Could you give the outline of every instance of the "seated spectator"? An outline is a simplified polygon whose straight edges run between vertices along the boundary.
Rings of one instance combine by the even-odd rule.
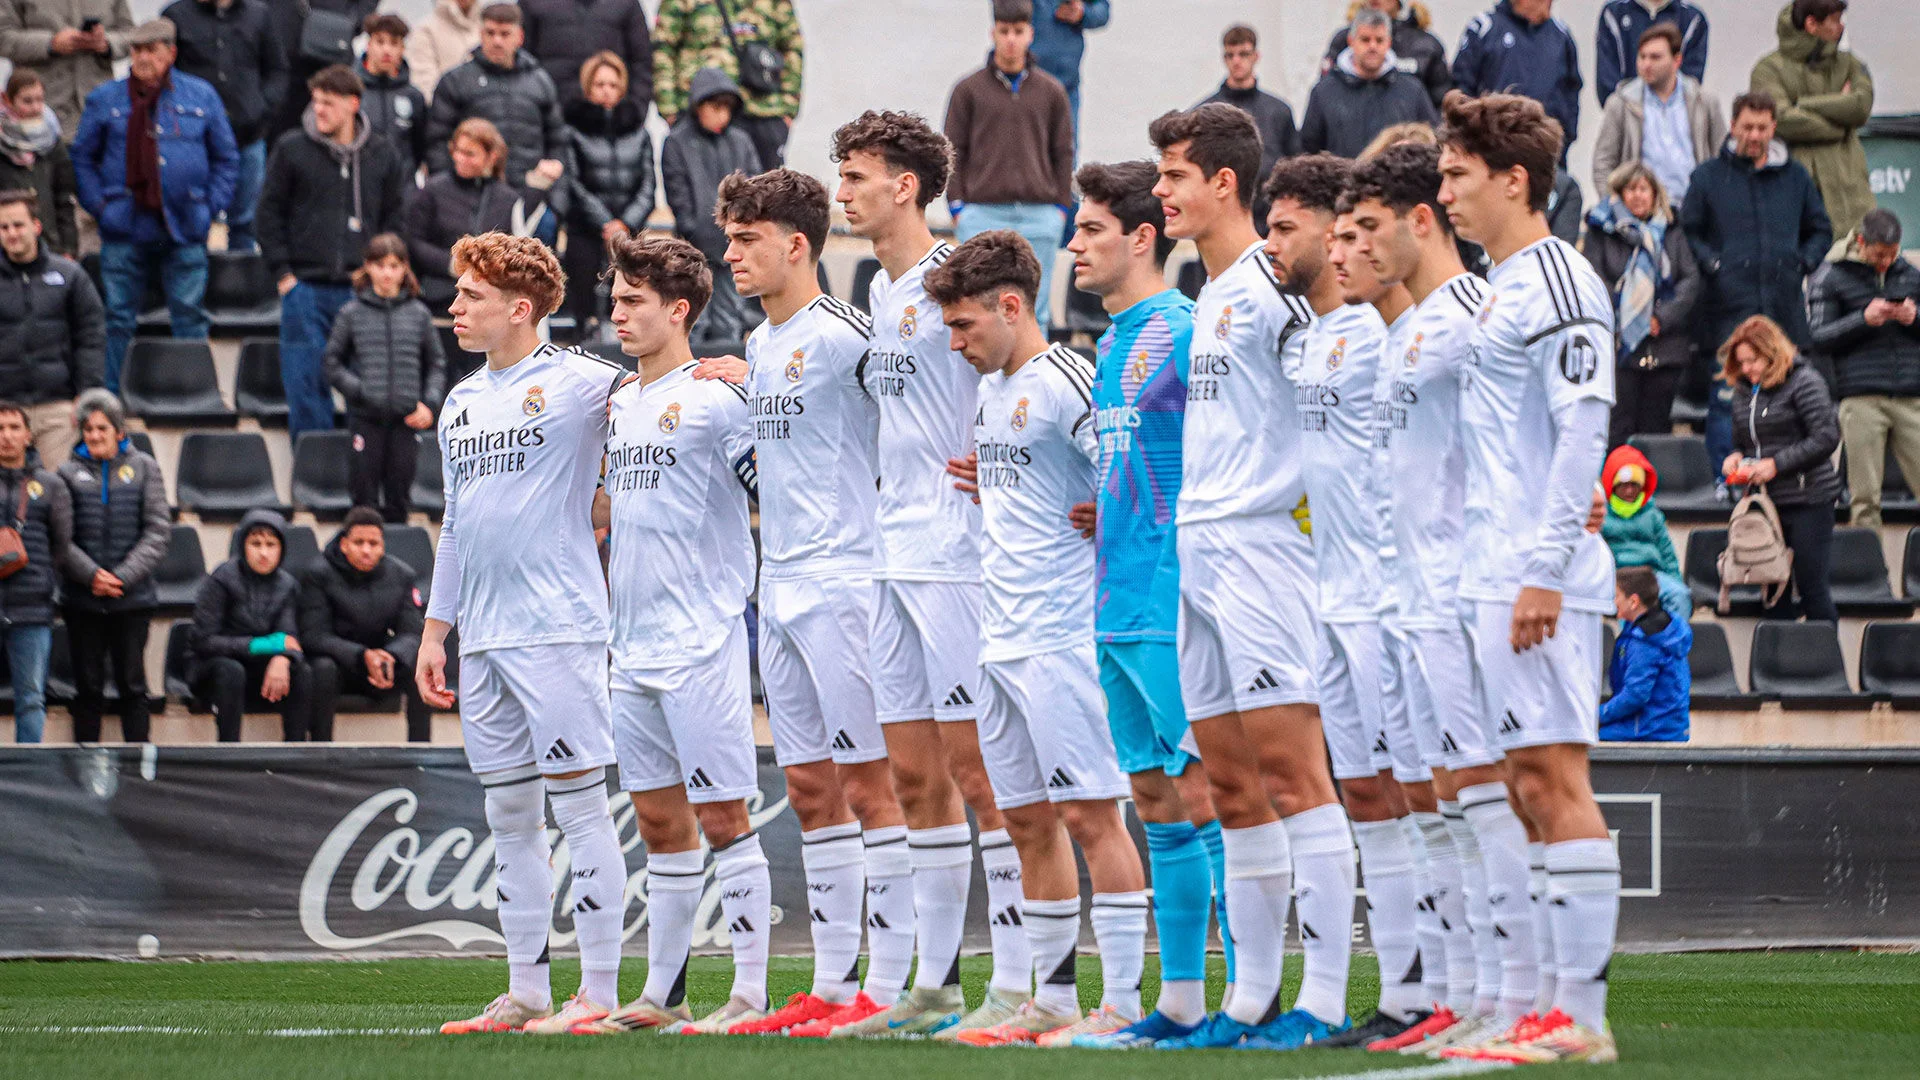
[[[134,25],[128,4],[108,0],[18,0],[0,6],[0,53],[10,61],[14,71],[31,70],[45,79],[48,101],[68,137],[78,129],[85,99],[94,89],[114,78],[114,64],[127,56]]]
[[[0,248],[6,255],[0,267],[0,341],[7,343],[6,363],[0,363],[0,396],[25,408],[42,465],[51,468],[64,461],[76,441],[73,402],[79,393],[101,385],[104,379],[105,315],[91,279],[74,261],[52,253],[43,246],[33,191],[0,192]]]
[[[565,107],[573,171],[569,178],[567,236],[564,267],[568,276],[567,312],[574,318],[578,340],[588,340],[611,307],[601,291],[599,276],[606,267],[608,244],[643,230],[655,204],[653,148],[645,127],[646,111],[627,92],[628,71],[619,56],[609,51],[592,56],[579,72],[584,96]]]
[[[406,59],[414,84],[430,101],[441,76],[463,62],[480,43],[481,22],[478,10],[479,0],[437,0],[430,15],[410,33],[406,42]]]
[[[16,66],[7,82],[4,98],[0,98],[0,190],[28,190],[36,193],[38,216],[48,231],[42,241],[57,254],[78,259],[78,235],[76,219],[77,191],[72,162],[57,117],[46,104],[46,91],[39,76],[30,69]]]
[[[461,121],[479,117],[493,123],[507,144],[505,175],[514,186],[530,183],[536,167],[558,179],[566,142],[557,89],[537,58],[522,47],[525,37],[520,9],[512,3],[492,3],[482,10],[482,42],[469,59],[445,74],[436,88],[431,105],[427,152],[429,171],[438,174],[450,170],[453,164],[445,148]]]
[[[1386,14],[1372,7],[1361,7],[1352,22],[1348,46],[1316,84],[1310,96],[1300,134],[1301,148],[1308,153],[1326,151],[1345,158],[1356,158],[1379,131],[1395,123],[1438,120],[1433,104],[1421,82],[1397,68],[1392,47],[1392,23]]]
[[[1777,324],[1761,315],[1742,322],[1719,351],[1723,381],[1732,388],[1732,424],[1735,449],[1721,464],[1729,483],[1755,486],[1766,492],[1777,509],[1783,536],[1793,554],[1792,587],[1762,613],[1768,619],[1838,621],[1828,582],[1838,480],[1831,459],[1840,442],[1837,418],[1823,377],[1798,359],[1792,342]]]
[[[1675,208],[1683,204],[1695,167],[1719,154],[1727,136],[1727,125],[1717,100],[1705,92],[1696,78],[1681,73],[1688,58],[1680,52],[1681,32],[1671,23],[1661,22],[1648,29],[1641,38],[1637,58],[1638,77],[1620,86],[1604,108],[1600,134],[1592,152],[1595,189],[1604,189],[1619,166],[1643,161],[1666,189]]]
[[[674,217],[676,233],[702,251],[714,276],[713,296],[695,328],[693,337],[700,342],[734,341],[745,337],[748,321],[746,304],[733,288],[732,276],[723,259],[728,239],[713,218],[719,181],[734,171],[755,173],[760,159],[751,139],[732,124],[742,101],[734,80],[715,67],[695,73],[689,97],[691,104],[662,143],[661,179],[666,201]]]
[[[1693,639],[1690,623],[1660,606],[1660,590],[1647,567],[1620,567],[1616,580],[1616,604],[1620,627],[1607,673],[1613,696],[1601,705],[1599,737],[1605,741],[1646,742],[1681,742],[1688,741],[1691,681],[1688,657]]]
[[[1796,161],[1812,176],[1835,235],[1849,234],[1876,202],[1859,130],[1872,118],[1875,94],[1869,67],[1852,51],[1841,49],[1849,0],[1794,0],[1780,11],[1775,27],[1779,48],[1755,63],[1750,78],[1751,92],[1768,94],[1778,106],[1778,132]]]
[[[1634,51],[1645,44],[1648,31],[1657,26],[1673,27],[1673,53],[1685,57],[1681,69],[1695,83],[1704,81],[1709,45],[1709,23],[1701,8],[1685,0],[1606,0],[1597,22],[1595,49],[1595,93],[1604,108],[1618,89],[1623,89],[1636,60]]]
[[[236,528],[241,538],[241,554],[216,568],[198,589],[189,642],[188,679],[195,694],[211,703],[220,742],[239,742],[246,705],[255,700],[280,707],[284,742],[306,741],[312,728],[312,676],[297,633],[299,584],[282,566],[287,524],[274,510],[249,510]]]
[[[1615,447],[1604,463],[1601,476],[1608,490],[1605,516],[1600,529],[1617,567],[1646,566],[1658,575],[1661,603],[1683,621],[1692,614],[1691,594],[1683,578],[1680,563],[1668,532],[1666,517],[1653,500],[1658,486],[1658,474],[1640,451],[1630,446]]]
[[[106,303],[105,386],[118,392],[121,363],[134,333],[150,273],[159,268],[174,338],[205,340],[209,318],[202,305],[207,281],[207,236],[214,211],[230,204],[238,172],[237,147],[216,90],[204,80],[173,70],[175,30],[170,21],[156,18],[133,31],[129,78],[101,85],[91,93],[71,149],[80,203],[98,223],[101,241],[100,264]]]
[[[1616,400],[1611,416],[1610,447],[1623,445],[1632,434],[1664,434],[1672,430],[1671,410],[1676,388],[1691,356],[1690,320],[1704,285],[1694,256],[1659,180],[1644,163],[1630,163],[1617,169],[1609,184],[1610,198],[1589,213],[1584,252],[1595,270],[1608,285],[1614,299],[1616,358]]]
[[[345,306],[335,320],[325,359],[328,382],[346,398],[352,452],[349,458],[349,491],[357,506],[379,506],[387,521],[405,522],[416,468],[417,433],[430,429],[445,393],[445,359],[429,308],[419,300],[420,286],[408,263],[406,243],[400,236],[385,232],[367,245],[363,265],[354,275],[356,298]]]
[[[161,13],[176,26],[178,52],[177,69],[205,80],[217,90],[238,146],[239,166],[231,199],[222,209],[227,228],[227,250],[243,252],[256,250],[255,212],[266,170],[270,126],[281,111],[289,88],[289,59],[280,42],[266,0],[174,0]]]
[[[1839,404],[1839,422],[1845,445],[1852,525],[1877,527],[1882,524],[1880,500],[1886,452],[1890,444],[1910,489],[1920,485],[1920,318],[1920,270],[1901,255],[1902,227],[1897,214],[1878,207],[1865,215],[1861,227],[1843,242],[1812,280],[1809,299],[1812,344],[1832,361]]]
[[[356,71],[364,87],[360,110],[374,136],[387,140],[399,158],[408,191],[415,187],[414,177],[426,157],[428,112],[426,95],[413,84],[405,54],[408,26],[402,17],[387,12],[369,16],[364,25],[367,36],[367,45]]]
[[[1332,71],[1340,55],[1350,44],[1349,34],[1354,19],[1363,7],[1370,7],[1388,16],[1392,24],[1392,53],[1400,71],[1417,79],[1425,89],[1436,112],[1447,93],[1454,85],[1442,42],[1430,32],[1431,14],[1427,6],[1419,0],[1404,4],[1401,0],[1354,0],[1347,11],[1347,23],[1334,33],[1321,64],[1322,74]]]
[[[122,403],[103,388],[83,393],[74,405],[83,441],[57,473],[69,494],[74,512],[70,558],[63,564],[66,580],[62,613],[67,626],[76,693],[70,709],[76,742],[100,742],[107,664],[111,664],[119,699],[123,742],[146,742],[149,737],[149,710],[145,652],[157,596],[152,574],[168,553],[172,524],[162,471],[156,459],[134,448],[127,436]]]
[[[347,513],[341,530],[302,575],[299,624],[310,660],[313,691],[313,741],[331,741],[338,694],[342,691],[379,698],[398,689],[404,693],[408,741],[421,743],[431,740],[431,709],[421,700],[413,675],[424,620],[421,596],[414,584],[417,569],[386,555],[381,513],[367,506],[357,506]]]
[[[51,647],[51,631],[60,566],[70,564],[71,502],[66,488],[56,475],[29,457],[33,439],[25,409],[14,402],[0,401],[0,508],[1,519],[18,530],[26,564],[0,580],[0,646],[11,671],[16,743],[39,743],[44,735],[46,681]]]
[[[404,235],[425,303],[435,312],[443,311],[453,298],[452,247],[462,236],[496,231],[535,236],[553,215],[547,212],[546,193],[536,188],[519,191],[504,181],[507,147],[498,130],[487,120],[473,118],[462,122],[448,143],[453,169],[430,177],[406,205]]]
[[[1202,103],[1217,102],[1233,105],[1253,118],[1262,142],[1260,181],[1257,185],[1252,207],[1256,229],[1265,236],[1268,201],[1264,193],[1264,179],[1280,159],[1301,154],[1300,138],[1292,110],[1285,100],[1259,88],[1256,71],[1260,59],[1257,34],[1251,26],[1235,23],[1222,37],[1222,55],[1227,74],[1219,89]],[[1344,42],[1344,27],[1340,34]]]

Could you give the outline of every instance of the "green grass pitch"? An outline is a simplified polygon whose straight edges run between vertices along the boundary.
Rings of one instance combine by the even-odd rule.
[[[1350,1051],[1161,1053],[1018,1049],[984,1050],[922,1042],[834,1042],[770,1038],[442,1036],[415,1033],[473,1013],[505,986],[504,962],[483,960],[407,960],[380,962],[266,963],[0,962],[0,1076],[25,1078],[390,1077],[457,1080],[662,1076],[685,1080],[950,1080],[1027,1077],[1055,1080],[1160,1080],[1188,1076],[1217,1080],[1263,1080],[1415,1070],[1406,1080],[1457,1074],[1420,1060]],[[1596,1075],[1623,1078],[1920,1077],[1920,956],[1822,952],[1620,956],[1613,965],[1612,1019],[1624,1061]],[[726,961],[702,958],[689,974],[689,996],[696,1015],[721,1003],[731,977]],[[777,997],[806,986],[806,961],[775,959],[770,980]],[[1378,988],[1371,956],[1356,956],[1351,1000],[1358,1013]],[[972,957],[963,967],[970,1002],[979,1000],[988,962]],[[1082,1000],[1097,1002],[1097,962],[1082,959]],[[623,971],[623,995],[637,995],[645,964],[636,958]],[[553,966],[555,987],[573,986],[578,967],[566,961]],[[1217,999],[1223,974],[1215,957],[1211,991]],[[1155,962],[1150,958],[1146,995],[1153,1000]]]

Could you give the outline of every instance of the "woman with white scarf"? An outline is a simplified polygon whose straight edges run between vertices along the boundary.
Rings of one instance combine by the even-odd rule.
[[[1609,448],[1623,444],[1633,434],[1671,432],[1670,414],[1675,391],[1690,358],[1691,340],[1687,324],[1701,294],[1703,279],[1661,182],[1643,163],[1633,162],[1618,167],[1609,179],[1610,196],[1589,213],[1583,251],[1614,296],[1616,328],[1616,399],[1610,426]]]
[[[0,190],[32,190],[38,195],[38,214],[43,226],[42,242],[53,252],[78,259],[78,237],[75,214],[76,194],[74,171],[57,116],[46,104],[46,89],[39,74],[16,65],[6,85],[4,97],[0,99]]]

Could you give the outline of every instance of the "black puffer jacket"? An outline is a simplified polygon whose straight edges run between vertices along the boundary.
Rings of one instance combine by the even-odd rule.
[[[309,111],[300,130],[284,132],[272,146],[255,219],[261,251],[275,277],[290,273],[302,281],[345,285],[362,262],[367,239],[399,228],[411,179],[395,150],[383,139],[373,137],[365,115],[356,117],[354,142],[343,146],[319,134]]]
[[[225,106],[236,144],[243,147],[261,138],[279,110],[289,85],[289,60],[270,17],[267,0],[234,0],[224,9],[210,0],[177,0],[161,13],[175,23],[178,53],[176,68],[211,82]]]
[[[73,546],[66,565],[68,579],[64,603],[69,607],[95,612],[151,609],[158,603],[152,573],[164,559],[170,543],[170,516],[163,476],[157,461],[123,440],[114,457],[103,461],[93,458],[83,443],[57,472],[70,494],[73,514]],[[121,597],[97,596],[91,590],[94,573],[103,567],[121,580],[124,586]]]
[[[254,638],[281,633],[298,637],[297,614],[299,585],[294,576],[281,566],[268,575],[256,574],[248,567],[243,552],[216,568],[198,589],[190,636],[190,681],[199,679],[208,660],[224,656],[245,661],[251,656],[250,645]],[[236,540],[242,540],[256,526],[268,527],[281,537],[284,551],[287,524],[275,511],[253,509],[242,518],[235,531]]]
[[[410,668],[415,662],[424,624],[421,596],[414,585],[415,569],[388,555],[369,573],[354,569],[340,549],[340,536],[334,537],[318,560],[303,571],[299,613],[300,641],[309,656],[329,656],[348,670],[363,670],[362,655],[366,649],[382,648]]]
[[[1833,242],[1832,229],[1819,192],[1806,169],[1789,159],[1785,143],[1775,140],[1766,163],[1760,167],[1735,153],[1731,139],[1719,156],[1695,168],[1680,218],[1708,284],[1702,314],[1703,343],[1715,350],[1741,321],[1753,314],[1769,315],[1803,349],[1810,345],[1803,284],[1806,276],[1819,268]]]
[[[1350,50],[1341,54],[1334,68],[1321,77],[1311,92],[1300,130],[1301,148],[1308,153],[1326,151],[1345,158],[1356,158],[1379,132],[1392,125],[1405,122],[1435,123],[1438,118],[1427,92],[1417,78],[1398,70],[1390,54],[1386,66],[1374,78],[1367,78],[1357,70]]]
[[[402,418],[423,402],[437,412],[444,396],[445,364],[443,350],[428,307],[415,297],[401,296],[386,300],[367,288],[341,309],[335,320],[325,354],[327,381],[344,395],[350,412],[388,420]]]
[[[0,628],[11,625],[45,625],[53,622],[56,590],[64,568],[71,566],[71,501],[66,487],[54,473],[30,463],[26,469],[0,469],[0,524],[18,525],[27,554],[28,564],[0,582]],[[25,497],[25,517],[20,516],[22,493]]]
[[[409,68],[403,58],[397,76],[375,75],[366,69],[363,56],[355,68],[365,87],[361,108],[363,118],[376,137],[384,138],[396,153],[407,181],[406,188],[412,190],[412,177],[426,157],[429,110],[425,95],[411,83]]]
[[[463,236],[491,231],[510,231],[515,203],[520,197],[513,187],[491,177],[468,180],[448,171],[431,177],[412,197],[407,206],[403,231],[408,247],[411,265],[422,286],[422,297],[431,310],[443,310],[454,296],[454,279],[451,273],[451,248]]]
[[[1779,387],[1757,389],[1743,380],[1733,387],[1732,416],[1735,446],[1744,457],[1773,458],[1778,475],[1765,486],[1769,496],[1779,506],[1830,505],[1838,498],[1840,484],[1831,459],[1840,442],[1837,413],[1824,380],[1810,365],[1796,358]]]
[[[520,0],[526,31],[525,50],[539,58],[566,103],[582,98],[578,75],[586,59],[607,49],[619,55],[629,70],[629,97],[644,118],[653,94],[653,50],[647,13],[636,0]],[[735,3],[736,12],[749,5]]]
[[[32,164],[22,166],[6,155],[0,155],[0,190],[31,190],[36,193],[39,216],[43,226],[41,242],[61,254],[74,259],[78,254],[78,236],[75,209],[77,205],[77,183],[69,149],[64,143],[55,143],[51,150],[33,155]]]
[[[627,98],[608,111],[581,99],[564,108],[569,137],[568,182],[570,190],[570,228],[598,231],[617,218],[633,233],[642,230],[656,202],[652,143],[645,127],[645,110]]]
[[[1814,347],[1832,360],[1839,398],[1866,395],[1920,397],[1920,320],[1907,327],[1890,318],[1877,328],[1866,324],[1865,309],[1877,297],[1897,303],[1908,298],[1920,302],[1920,270],[1903,257],[1896,257],[1885,275],[1858,258],[1855,246],[1849,242],[1844,252],[1818,271],[1812,281],[1809,298],[1811,333]]]
[[[22,265],[0,256],[0,398],[28,405],[70,400],[86,389],[102,386],[105,373],[105,309],[92,281],[76,262],[51,253],[41,244],[35,259]]]
[[[516,186],[541,159],[558,158],[564,153],[565,135],[556,85],[532,54],[522,48],[510,69],[494,65],[476,48],[468,61],[445,73],[438,83],[431,104],[427,154],[429,171],[436,174],[452,171],[448,141],[458,124],[469,117],[481,117],[493,123],[507,143],[506,178]]]

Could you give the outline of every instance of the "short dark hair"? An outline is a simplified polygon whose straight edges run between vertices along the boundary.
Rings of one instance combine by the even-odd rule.
[[[1903,232],[1899,216],[1889,209],[1876,207],[1864,215],[1859,230],[1859,239],[1862,244],[1897,245],[1901,242]]]
[[[779,168],[750,177],[740,171],[723,178],[718,190],[714,214],[716,222],[740,224],[765,221],[804,235],[811,248],[811,258],[816,262],[820,259],[830,223],[830,199],[826,188],[812,176],[787,168]]]
[[[1778,118],[1778,103],[1768,91],[1755,89],[1738,95],[1732,101],[1729,115],[1729,119],[1736,119],[1744,111],[1760,112]]]
[[[407,37],[410,31],[409,25],[403,17],[390,12],[378,12],[369,16],[363,21],[362,29],[369,37],[383,35],[403,39]]]
[[[1073,178],[1083,200],[1101,204],[1118,219],[1123,230],[1130,234],[1143,225],[1151,225],[1155,232],[1155,262],[1164,265],[1176,241],[1166,235],[1164,206],[1152,192],[1158,178],[1157,169],[1151,161],[1137,160],[1117,163],[1090,163],[1078,169]]]
[[[11,399],[0,399],[0,415],[11,413],[18,414],[21,418],[24,425],[31,431],[32,427],[32,419],[25,406]]]
[[[870,110],[840,127],[834,134],[831,157],[837,164],[858,150],[880,154],[893,174],[912,173],[920,184],[916,200],[923,209],[944,190],[952,172],[954,157],[951,143],[919,115],[907,112]]]
[[[26,207],[31,217],[36,221],[40,220],[37,192],[29,189],[0,190],[0,207],[11,205],[21,205]]]
[[[944,263],[926,272],[922,282],[930,299],[943,306],[965,299],[991,297],[1010,289],[1022,295],[1029,314],[1033,312],[1041,281],[1040,263],[1029,243],[1016,232],[1002,229],[983,232],[964,242],[952,252]]]
[[[342,64],[335,64],[321,69],[308,79],[307,84],[310,91],[325,92],[341,96],[363,97],[365,90],[364,84],[351,68]]]
[[[1034,10],[1033,0],[993,0],[992,6],[993,22],[998,23],[1032,23]]]
[[[678,299],[687,301],[690,308],[684,325],[691,328],[712,298],[713,277],[703,253],[685,240],[670,236],[629,235],[611,245],[609,266],[602,274],[602,279],[611,282],[616,274],[628,282],[648,287],[670,304]]]
[[[1649,565],[1619,567],[1616,574],[1616,583],[1619,591],[1626,595],[1639,598],[1649,611],[1659,610],[1661,606],[1660,589],[1658,580],[1653,569]]]
[[[1177,144],[1188,143],[1185,155],[1209,179],[1224,169],[1232,170],[1237,182],[1239,203],[1244,207],[1251,207],[1254,191],[1260,181],[1261,139],[1251,117],[1239,108],[1220,102],[1210,102],[1189,110],[1169,112],[1152,121],[1148,136],[1158,151],[1164,153]]]
[[[1660,40],[1667,42],[1673,55],[1680,55],[1683,45],[1683,37],[1677,26],[1670,22],[1656,22],[1647,28],[1640,36],[1636,46],[1636,53],[1651,41]]]
[[[350,280],[355,289],[371,288],[371,275],[365,266],[390,258],[397,258],[406,268],[401,287],[403,294],[417,298],[422,291],[412,267],[406,240],[395,232],[384,232],[371,238],[363,249],[362,265],[352,272]]]
[[[340,532],[343,537],[355,527],[364,526],[372,526],[383,530],[383,538],[385,521],[380,511],[372,507],[364,505],[357,505],[346,511]]]
[[[1248,45],[1258,49],[1258,38],[1257,33],[1251,26],[1244,24],[1234,24],[1225,31],[1221,40],[1222,48],[1239,45]]]
[[[34,86],[44,86],[44,82],[37,72],[29,68],[16,65],[9,76],[5,86],[5,92],[10,99],[27,88]]]
[[[1352,172],[1353,163],[1346,159],[1324,152],[1283,159],[1277,164],[1265,183],[1263,191],[1270,202],[1292,200],[1306,208],[1329,214],[1335,214],[1340,196]]]
[[[503,23],[518,26],[524,26],[524,19],[520,7],[515,3],[491,3],[482,9],[481,18],[483,22]]]
[[[1496,93],[1473,98],[1457,90],[1449,92],[1443,103],[1444,124],[1439,136],[1441,146],[1482,159],[1492,172],[1504,172],[1516,166],[1524,168],[1528,176],[1529,208],[1543,213],[1554,191],[1558,163],[1564,140],[1564,129],[1537,100],[1519,95]]]
[[[1451,234],[1451,221],[1438,199],[1441,182],[1438,166],[1439,150],[1437,146],[1404,141],[1388,147],[1373,157],[1358,162],[1351,172],[1343,201],[1350,197],[1352,206],[1367,201],[1377,201],[1403,217],[1418,205],[1428,206],[1442,229]]]
[[[1807,18],[1823,21],[1834,14],[1845,12],[1849,6],[1847,0],[1794,0],[1792,7],[1792,24],[1796,30],[1803,30]]]

